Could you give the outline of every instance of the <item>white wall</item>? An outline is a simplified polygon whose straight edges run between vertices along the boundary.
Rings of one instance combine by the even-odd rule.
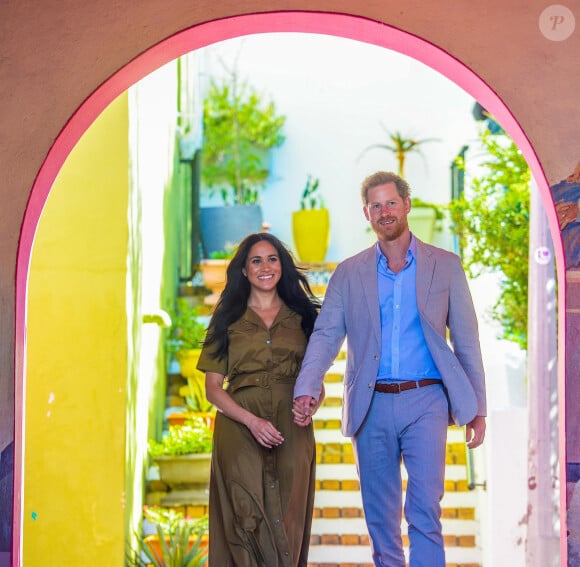
[[[300,195],[309,173],[320,179],[322,192],[331,215],[331,242],[326,261],[337,261],[366,247],[373,240],[365,230],[367,225],[363,215],[359,187],[365,176],[379,169],[396,170],[397,165],[392,153],[372,149],[358,160],[363,149],[372,144],[387,142],[380,122],[390,131],[398,130],[407,137],[440,139],[422,146],[424,159],[418,154],[410,154],[406,167],[406,175],[415,195],[429,201],[445,203],[450,197],[450,164],[463,145],[476,142],[477,124],[472,117],[473,98],[447,79],[423,64],[401,54],[351,40],[314,34],[279,33],[255,35],[216,44],[205,49],[207,74],[220,76],[224,68],[219,58],[231,67],[237,55],[240,78],[251,78],[251,84],[275,102],[278,112],[288,117],[284,128],[286,143],[274,152],[272,177],[263,196],[264,217],[272,226],[272,232],[292,247],[290,211],[298,208]]]

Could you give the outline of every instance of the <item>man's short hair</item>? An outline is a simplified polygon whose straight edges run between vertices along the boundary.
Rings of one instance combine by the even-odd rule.
[[[389,183],[395,183],[399,196],[404,199],[411,196],[411,191],[407,182],[400,176],[392,172],[378,171],[364,179],[361,188],[361,197],[364,205],[368,205],[368,191],[375,187]]]

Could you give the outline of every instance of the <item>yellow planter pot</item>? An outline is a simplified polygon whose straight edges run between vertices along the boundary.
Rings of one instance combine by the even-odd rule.
[[[299,260],[303,262],[324,262],[330,239],[330,219],[328,209],[315,209],[313,210],[302,210],[293,212],[292,217],[292,223],[294,243]]]
[[[183,377],[188,378],[203,378],[204,374],[197,369],[197,366],[201,352],[201,349],[187,349],[178,351],[175,355],[180,367],[180,372]]]
[[[211,465],[211,453],[201,453],[170,456],[158,456],[154,460],[159,469],[160,480],[167,484],[170,490],[161,500],[161,506],[177,506],[205,504],[209,501],[209,484]]]

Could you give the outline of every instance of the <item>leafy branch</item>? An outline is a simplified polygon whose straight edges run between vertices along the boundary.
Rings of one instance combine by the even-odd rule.
[[[472,180],[470,192],[449,203],[451,230],[458,236],[463,255],[463,263],[469,275],[474,278],[485,272],[498,272],[502,274],[499,297],[491,309],[491,318],[501,324],[503,331],[502,338],[515,342],[525,349],[527,344],[528,263],[530,198],[529,194],[530,172],[523,156],[513,141],[503,132],[495,134],[484,128],[479,135],[486,157],[481,165],[483,172]],[[465,168],[465,164],[459,161],[458,166]]]

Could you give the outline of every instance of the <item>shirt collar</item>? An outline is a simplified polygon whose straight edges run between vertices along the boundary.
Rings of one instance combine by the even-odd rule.
[[[411,256],[415,260],[417,251],[417,242],[415,237],[413,233],[411,233],[411,237],[409,247],[407,253],[407,257]],[[385,258],[385,265],[388,264],[384,255],[380,247],[378,240],[375,245],[376,253],[376,259],[377,267],[380,262],[381,258]]]

